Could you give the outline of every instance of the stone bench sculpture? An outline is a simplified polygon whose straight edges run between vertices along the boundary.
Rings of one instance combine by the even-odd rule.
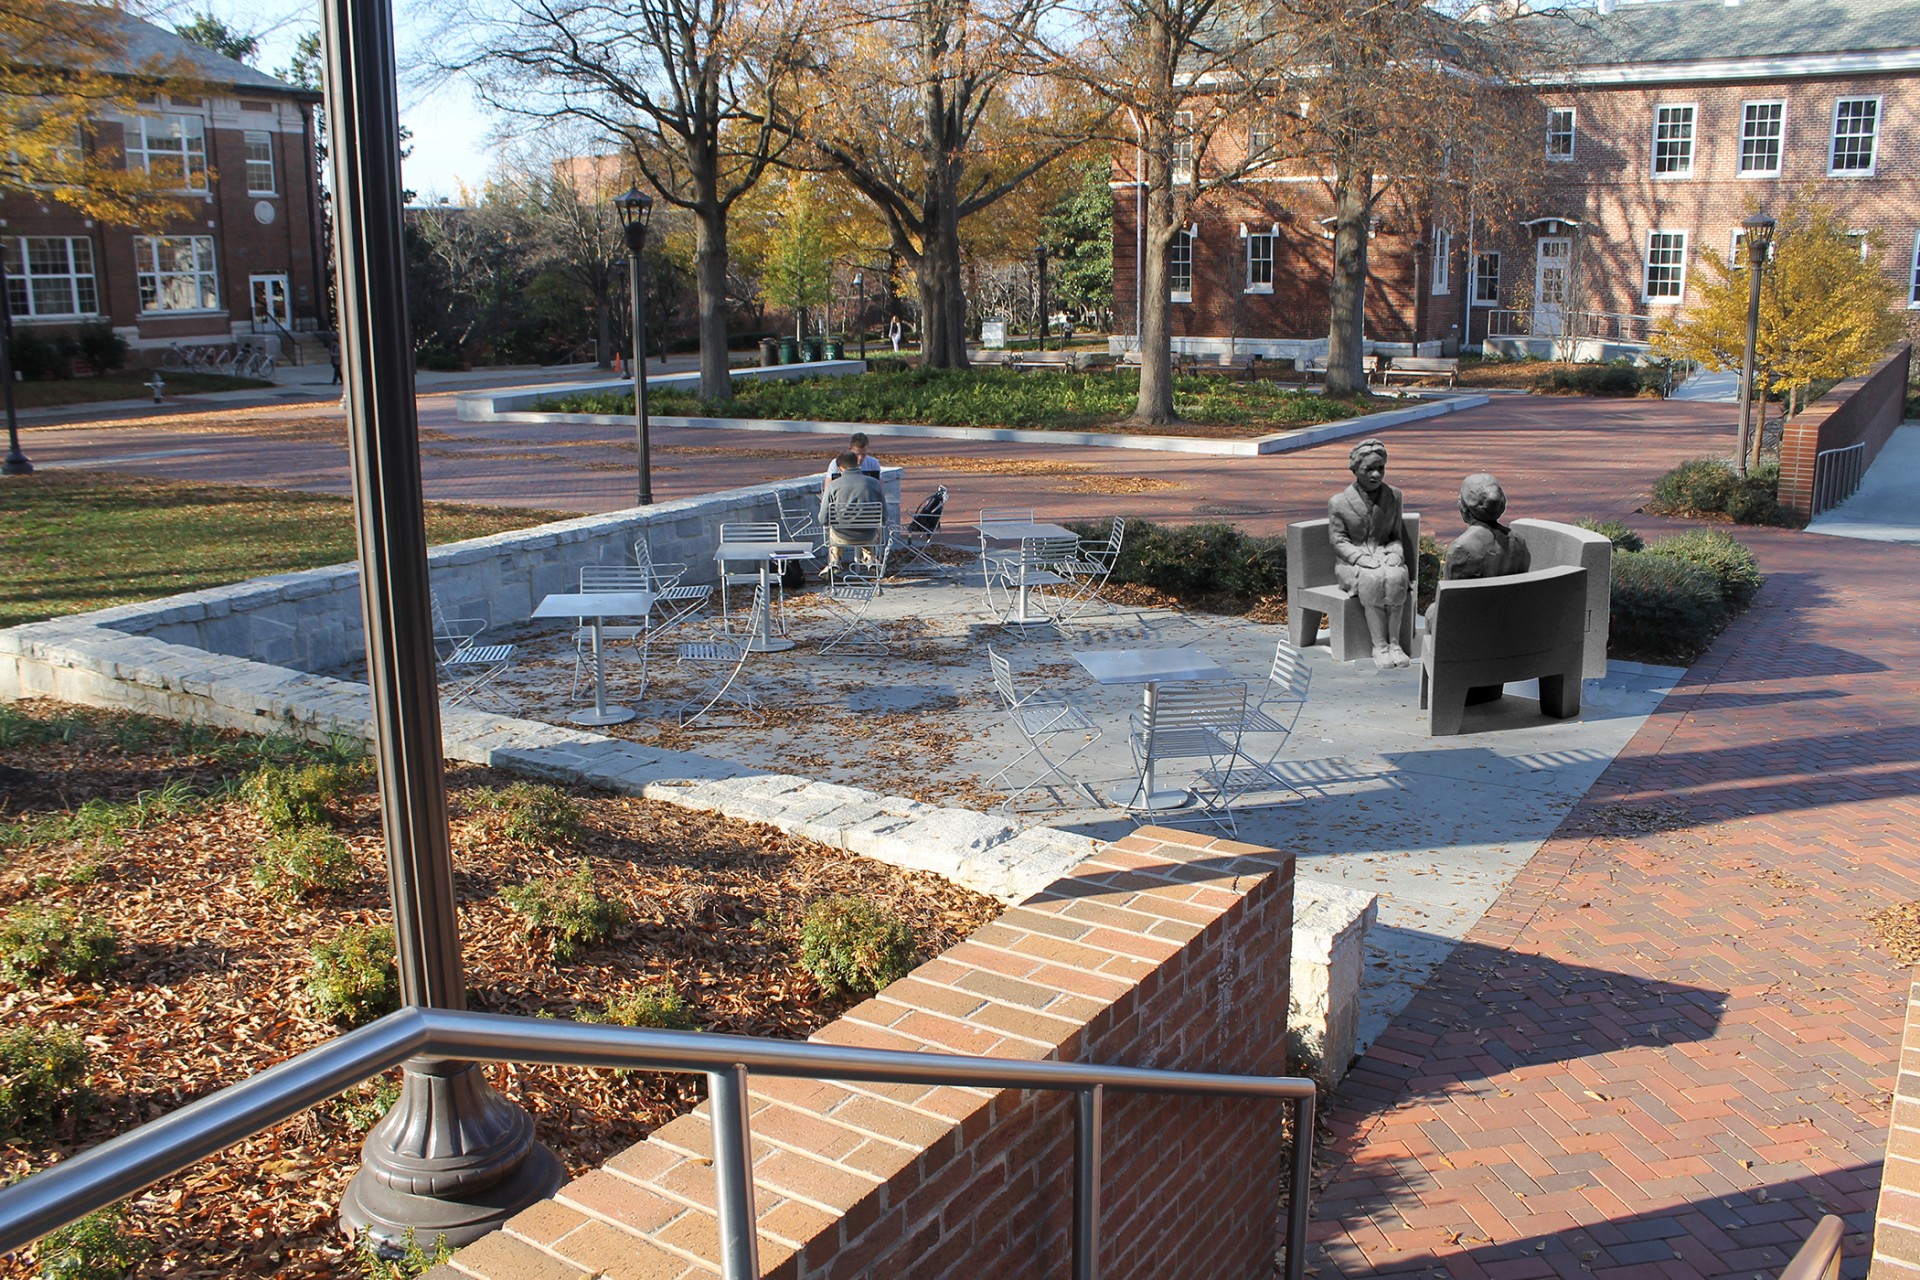
[[[1290,639],[1297,649],[1316,644],[1321,617],[1331,618],[1330,645],[1337,660],[1344,662],[1362,659],[1370,653],[1370,638],[1360,600],[1336,583],[1335,560],[1326,518],[1289,524],[1286,548]],[[1401,648],[1410,654],[1414,653],[1415,603],[1418,575],[1415,566],[1409,566],[1410,590],[1401,625]],[[1419,514],[1403,513],[1402,518],[1416,548],[1420,537]]]
[[[1606,536],[1581,527],[1557,522],[1524,518],[1511,521],[1511,529],[1526,542],[1533,570],[1562,566],[1577,566],[1587,569],[1587,600],[1582,675],[1589,680],[1607,676],[1607,653],[1610,619],[1610,592],[1612,543]]]
[[[1588,614],[1588,570],[1575,566],[1559,566],[1512,575],[1441,582],[1429,618],[1429,632],[1421,662],[1421,708],[1428,710],[1431,736],[1459,734],[1469,689],[1538,678],[1542,713],[1565,719],[1579,714]]]

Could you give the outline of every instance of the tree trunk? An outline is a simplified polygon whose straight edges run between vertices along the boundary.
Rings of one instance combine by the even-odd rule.
[[[940,199],[926,221],[926,241],[915,267],[922,311],[922,366],[937,368],[968,368],[965,320],[966,309],[957,218],[952,200]]]
[[[726,401],[732,397],[727,345],[728,339],[726,285],[728,261],[726,210],[715,200],[702,201],[696,219],[696,265],[701,398],[710,401]]]
[[[1335,230],[1332,281],[1330,289],[1331,314],[1325,387],[1328,394],[1354,394],[1366,389],[1364,368],[1365,292],[1372,174],[1343,161],[1337,168],[1334,189]]]
[[[1141,361],[1139,394],[1131,421],[1148,426],[1160,426],[1180,421],[1174,411],[1171,360],[1169,254],[1174,232],[1170,224],[1171,196],[1150,179],[1145,211],[1146,223],[1142,244],[1139,352]]]

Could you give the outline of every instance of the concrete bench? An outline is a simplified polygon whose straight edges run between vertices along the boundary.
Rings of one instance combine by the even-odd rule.
[[[1575,717],[1580,708],[1587,607],[1587,571],[1581,567],[1561,566],[1501,577],[1442,581],[1429,618],[1429,634],[1421,661],[1421,708],[1428,710],[1430,736],[1459,734],[1469,689],[1538,678],[1542,713],[1558,718]]]
[[[1353,594],[1338,585],[1327,519],[1291,523],[1287,530],[1287,581],[1290,639],[1297,649],[1316,644],[1321,617],[1331,618],[1330,643],[1335,659],[1347,663],[1370,655],[1371,645],[1362,605]],[[1419,514],[1402,512],[1415,552],[1415,563],[1408,564],[1409,596],[1401,627],[1401,648],[1411,655],[1415,653],[1414,635],[1418,581],[1417,550],[1420,538]]]
[[[1577,566],[1588,570],[1582,670],[1583,678],[1598,679],[1607,676],[1607,652],[1610,624],[1610,583],[1612,544],[1605,536],[1577,526],[1544,520],[1518,519],[1511,522],[1512,529],[1527,543],[1531,570],[1565,566]]]
[[[1378,371],[1379,382],[1384,385],[1396,377],[1417,380],[1445,377],[1448,387],[1456,386],[1460,363],[1458,357],[1432,357],[1392,356]]]

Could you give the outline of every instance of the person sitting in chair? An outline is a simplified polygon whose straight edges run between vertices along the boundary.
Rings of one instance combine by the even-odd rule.
[[[865,432],[855,432],[850,437],[847,453],[836,455],[829,463],[824,475],[823,489],[839,476],[845,464],[842,459],[849,453],[856,458],[856,469],[878,478],[881,474],[882,464],[869,453],[870,440]]]
[[[874,561],[874,548],[885,532],[879,523],[863,528],[845,528],[862,504],[871,502],[884,511],[884,491],[878,475],[861,468],[859,455],[849,449],[835,460],[836,477],[829,481],[823,494],[820,512],[821,523],[828,531],[828,560],[830,568],[838,568],[848,548],[856,548],[863,562]]]

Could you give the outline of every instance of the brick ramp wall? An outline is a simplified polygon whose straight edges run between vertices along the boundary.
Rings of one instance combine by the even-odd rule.
[[[1911,985],[1877,1213],[1870,1275],[1873,1280],[1913,1280],[1920,1277],[1920,974]]]
[[[1838,383],[1826,395],[1787,423],[1781,447],[1780,503],[1800,521],[1812,519],[1816,460],[1818,453],[1865,441],[1866,465],[1870,465],[1903,416],[1912,344],[1901,343],[1864,375]]]
[[[867,1047],[1276,1075],[1283,1074],[1293,898],[1293,859],[1274,851],[1151,826],[1127,837],[817,1034],[814,1040]],[[751,1085],[755,1191],[763,1273],[793,1280],[911,1277],[922,1280],[1068,1276],[1073,1145],[1071,1094],[852,1084],[758,1077]],[[1103,1275],[1112,1280],[1190,1277],[1229,1280],[1269,1275],[1279,1239],[1285,1103],[1109,1094],[1103,1129]],[[623,1280],[717,1275],[710,1127],[703,1104],[429,1273],[428,1280]]]

